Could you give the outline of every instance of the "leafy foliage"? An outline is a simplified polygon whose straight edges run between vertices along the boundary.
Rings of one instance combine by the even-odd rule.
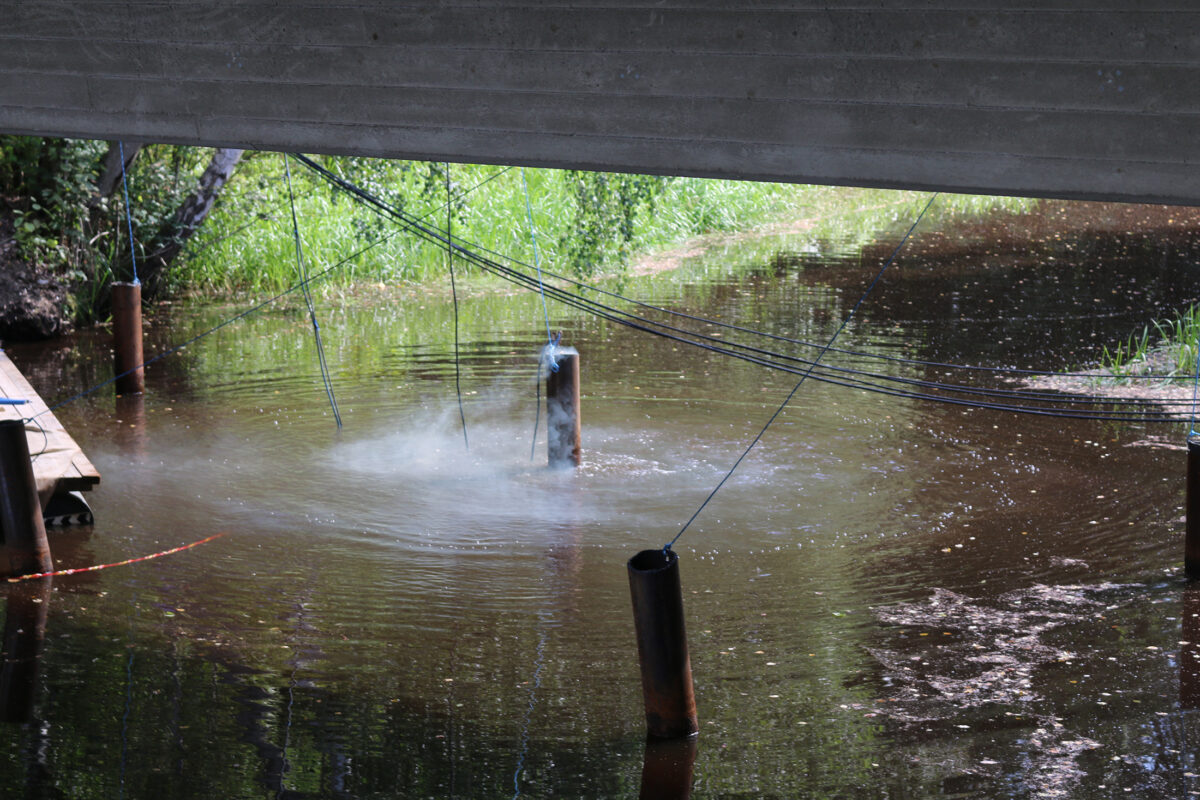
[[[121,187],[108,198],[97,193],[97,183],[109,145],[105,142],[0,135],[0,210],[11,217],[20,258],[66,281],[72,287],[76,303],[75,314],[81,321],[89,321],[104,312],[110,281],[131,279],[133,274]],[[165,145],[143,146],[127,177],[136,256],[141,259],[165,237],[173,235],[174,214],[192,188],[206,157],[203,149]]]
[[[575,223],[572,229],[562,232],[560,245],[578,276],[591,276],[607,263],[625,264],[635,239],[639,217],[653,214],[656,200],[666,186],[667,179],[653,176],[572,171],[564,172],[563,178],[574,206]]]
[[[88,247],[89,201],[94,190],[95,168],[104,152],[104,143],[19,136],[2,136],[0,140],[0,198],[12,217],[15,238],[22,256],[31,261],[79,262],[81,251]]]

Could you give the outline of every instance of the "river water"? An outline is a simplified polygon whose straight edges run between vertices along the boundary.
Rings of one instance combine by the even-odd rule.
[[[455,398],[452,310],[442,293],[332,296],[317,306],[345,428],[337,430],[321,383],[308,318],[295,301],[249,316],[151,366],[144,403],[115,400],[107,388],[58,412],[104,476],[91,498],[97,523],[50,534],[60,568],[119,561],[227,532],[221,539],[157,560],[5,591],[10,643],[44,626],[40,657],[6,691],[13,722],[0,723],[0,791],[6,797],[254,798],[639,797],[643,769],[644,725],[625,561],[672,538],[794,385],[794,378],[550,305],[550,324],[583,358],[584,466],[571,472],[545,469],[544,415],[533,450],[537,351],[547,335],[536,296],[487,293],[462,300],[461,363],[468,450]],[[1200,688],[1188,637],[1200,639],[1200,597],[1182,578],[1185,427],[1050,419],[936,404],[808,383],[677,544],[701,729],[690,784],[692,798],[1187,797],[1200,793]],[[838,342],[846,348],[928,360],[1050,369],[1084,365],[1147,322],[1200,298],[1196,212],[1047,202],[1035,213],[970,222],[935,215],[923,223]],[[687,312],[815,342],[831,336],[920,208],[911,204],[860,219],[857,237],[814,238],[804,233],[731,240],[653,280],[630,278],[624,293]],[[101,331],[8,352],[51,402],[111,375],[109,341]],[[163,309],[148,332],[147,353],[159,352],[242,310],[230,305]],[[883,369],[923,379],[938,369],[894,362]]]

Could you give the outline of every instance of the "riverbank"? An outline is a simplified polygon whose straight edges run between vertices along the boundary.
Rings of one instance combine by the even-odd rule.
[[[71,306],[66,288],[46,266],[28,262],[20,257],[13,232],[13,220],[0,211],[0,341],[47,339],[67,333],[72,329]]]

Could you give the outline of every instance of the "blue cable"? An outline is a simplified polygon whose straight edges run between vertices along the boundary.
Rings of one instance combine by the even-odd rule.
[[[552,338],[542,275],[540,265],[540,258],[537,244],[536,231],[533,219],[525,170],[522,168],[521,172],[526,206],[534,254],[534,264],[537,271],[539,288],[541,292],[541,299],[543,307],[548,343],[552,342]],[[551,370],[556,371],[558,367],[554,365]]]
[[[670,542],[663,546],[664,553],[668,552],[733,474],[737,468],[763,436],[769,427],[784,410],[792,398],[829,350],[882,278],[883,274],[894,261],[939,194],[935,193],[931,197],[883,266],[872,280],[828,342],[817,355],[778,408],[720,481]]]
[[[529,728],[537,700],[537,694],[541,685],[541,675],[544,663],[544,656],[547,634],[543,617],[545,612],[540,612],[539,617],[539,640],[535,660],[535,667],[532,684],[529,690],[528,702],[523,719],[520,738],[521,746],[516,768],[513,775],[513,783],[514,789],[513,800],[517,800],[521,796],[520,780],[525,764],[529,741]]]
[[[128,227],[130,246],[130,253],[133,275],[133,285],[140,285],[137,269],[131,212],[126,176],[125,160],[122,141],[118,140],[119,152],[121,164],[121,171],[125,208]]]

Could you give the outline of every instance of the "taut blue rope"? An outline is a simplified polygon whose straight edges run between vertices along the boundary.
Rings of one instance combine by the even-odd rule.
[[[537,435],[540,422],[540,383],[542,379],[543,364],[551,372],[557,372],[558,368],[554,353],[560,339],[555,339],[551,334],[545,290],[540,264],[540,256],[537,244],[536,229],[533,219],[526,175],[523,167],[521,173],[526,207],[534,254],[534,264],[538,278],[538,287],[544,314],[548,342],[539,355],[536,378],[535,421],[530,458],[531,462],[535,455]]]
[[[126,174],[125,160],[122,141],[118,140],[119,151],[123,192],[130,244],[130,253],[132,268],[134,285],[139,285],[140,281],[138,275],[136,261],[132,219],[127,183]]]
[[[533,219],[526,175],[523,167],[521,172],[526,206],[534,254],[534,264],[537,271],[539,286],[545,321],[548,343],[552,342],[548,312],[540,264],[540,257],[537,243],[536,230]]]
[[[670,542],[663,546],[663,551],[667,553],[728,480],[775,420],[784,410],[792,398],[835,342],[881,279],[884,273],[895,260],[903,247],[938,195],[934,193],[931,197],[890,256],[859,298],[833,335],[801,376],[784,400],[716,486]]]
[[[533,714],[537,701],[537,693],[540,689],[547,635],[544,618],[545,612],[539,612],[539,639],[536,652],[533,680],[528,693],[528,702],[523,718],[520,741],[521,747],[516,768],[513,777],[513,783],[514,789],[513,800],[517,800],[521,796],[520,780],[525,764],[529,741],[529,730]]]

